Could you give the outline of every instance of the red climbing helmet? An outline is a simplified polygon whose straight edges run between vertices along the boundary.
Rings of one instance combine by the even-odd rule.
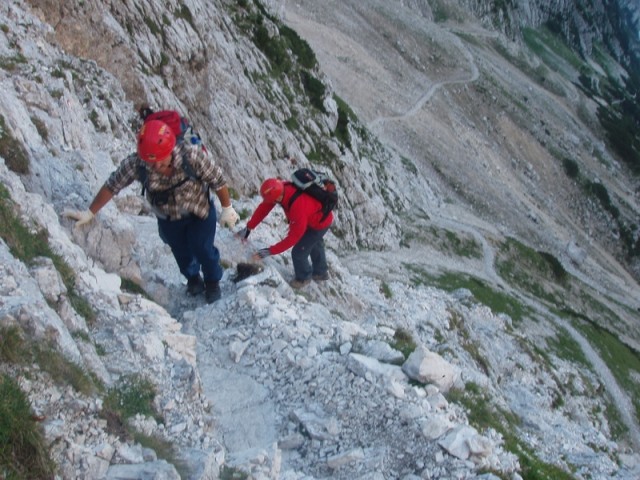
[[[164,122],[157,120],[151,120],[144,123],[139,132],[137,149],[139,157],[144,161],[150,163],[154,163],[165,159],[170,155],[176,143],[176,139],[175,135],[169,126]]]
[[[284,183],[281,179],[275,178],[270,178],[265,180],[260,188],[260,192],[265,202],[275,203],[279,200],[284,191]]]

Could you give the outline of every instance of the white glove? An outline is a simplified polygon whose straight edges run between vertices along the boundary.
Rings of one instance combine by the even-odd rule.
[[[94,213],[87,209],[83,211],[77,211],[65,210],[62,215],[67,218],[70,218],[76,221],[75,227],[78,227],[87,224],[92,221],[95,216]]]
[[[225,226],[229,226],[227,227],[233,228],[239,219],[239,216],[231,205],[227,207],[222,207],[222,211],[219,220],[220,225],[224,227]]]

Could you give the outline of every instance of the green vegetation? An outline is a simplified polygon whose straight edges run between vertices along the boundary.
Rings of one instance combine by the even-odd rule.
[[[530,28],[523,29],[523,38],[528,47],[551,68],[555,69],[561,59],[574,68],[579,71],[584,64],[583,60],[574,52],[558,34],[554,33],[552,25],[535,30]]]
[[[174,447],[169,441],[153,436],[149,436],[133,430],[128,425],[127,420],[139,414],[144,416],[153,417],[156,421],[161,422],[162,418],[155,410],[153,404],[157,391],[152,382],[138,374],[133,374],[121,378],[117,385],[109,389],[105,397],[101,416],[107,420],[107,425],[109,430],[123,439],[131,439],[143,446],[154,450],[158,457],[164,459],[175,466],[183,479],[191,476],[188,471],[189,467],[180,460]]]
[[[121,278],[121,289],[126,292],[134,294],[138,294],[142,296],[147,299],[151,300],[151,298],[143,288],[132,280],[125,278]]]
[[[220,475],[220,480],[245,480],[249,478],[249,475],[241,470],[231,467],[224,465],[221,470]]]
[[[579,167],[578,163],[574,160],[569,158],[563,158],[562,162],[564,171],[569,178],[573,179],[577,179],[579,176],[580,170],[579,172]]]
[[[4,56],[0,56],[0,68],[1,68],[9,72],[13,72],[21,65],[27,64],[27,59],[21,54],[19,53],[10,57]]]
[[[4,158],[7,168],[12,171],[18,174],[28,174],[30,170],[28,153],[23,144],[14,137],[10,132],[6,124],[5,118],[0,114],[0,156]]]
[[[48,130],[44,122],[38,118],[32,115],[31,120],[32,122],[42,139],[42,140],[46,142],[48,140],[49,134]]]
[[[502,245],[496,257],[496,265],[498,273],[506,281],[532,294],[538,298],[549,302],[554,305],[563,303],[562,298],[568,287],[568,275],[557,258],[546,252],[537,251],[512,238],[508,238],[506,242]]]
[[[181,3],[179,9],[175,11],[175,16],[184,20],[192,27],[194,31],[197,31],[193,18],[193,16],[190,10],[186,4]]]
[[[386,282],[382,281],[380,287],[380,292],[385,298],[390,299],[394,296],[389,286]]]
[[[640,373],[640,354],[632,349],[622,342],[614,335],[608,331],[592,322],[586,322],[581,319],[575,319],[574,325],[583,333],[590,343],[598,352],[600,357],[603,359],[621,387],[626,391],[633,404],[636,418],[640,419],[640,384],[635,380]]]
[[[548,339],[547,343],[551,351],[552,351],[559,357],[569,361],[577,363],[589,369],[592,369],[592,365],[587,359],[580,345],[575,341],[571,335],[565,328],[559,327],[558,330],[557,335]]]
[[[128,376],[122,378],[118,385],[109,390],[104,400],[103,413],[114,414],[121,419],[125,420],[139,414],[158,418],[153,407],[153,403],[156,393],[155,386],[148,380],[136,374]]]
[[[394,340],[391,346],[396,350],[400,351],[404,356],[406,360],[417,347],[417,345],[410,332],[402,328],[400,328],[394,332]]]
[[[324,84],[310,73],[306,71],[301,71],[302,84],[310,100],[311,105],[312,105],[323,113],[327,113],[324,106],[325,87]]]
[[[619,218],[620,214],[619,209],[613,205],[607,190],[605,186],[599,182],[588,181],[585,186],[587,193],[591,194],[597,198],[605,210],[611,214],[615,219]]]
[[[80,367],[67,359],[53,347],[41,341],[27,341],[22,331],[17,327],[0,328],[0,361],[13,364],[19,366],[38,365],[41,370],[49,374],[55,383],[72,386],[79,393],[91,394],[102,389],[102,385],[96,381]]]
[[[33,416],[28,399],[14,379],[4,374],[0,378],[0,477],[9,479],[48,478],[53,478],[55,467],[49,456],[45,440]]]
[[[337,138],[345,145],[349,148],[351,148],[351,141],[348,129],[349,122],[357,119],[355,114],[346,102],[336,95],[334,95],[334,99],[336,102],[338,109],[338,120],[335,133]]]
[[[470,290],[477,301],[488,307],[495,313],[504,313],[508,315],[516,322],[522,321],[527,313],[529,313],[529,309],[514,298],[506,294],[493,289],[483,281],[477,278],[464,274],[452,273],[448,273],[438,276],[434,276],[430,274],[423,269],[412,264],[405,264],[406,268],[413,273],[412,282],[417,285],[430,285],[451,292],[463,288]]]
[[[0,224],[5,226],[0,232],[0,236],[7,244],[13,255],[29,265],[38,257],[47,257],[51,259],[56,269],[60,274],[67,291],[69,301],[78,314],[84,317],[88,324],[94,324],[96,315],[89,303],[78,294],[75,287],[75,274],[70,266],[66,263],[62,257],[54,253],[49,246],[46,232],[41,230],[34,233],[20,221],[14,212],[18,210],[10,198],[9,193],[4,186],[0,184]]]
[[[451,390],[448,395],[449,400],[465,407],[470,424],[482,432],[492,428],[501,434],[504,439],[504,448],[518,456],[521,469],[519,473],[524,480],[575,480],[574,476],[558,466],[546,463],[537,457],[534,450],[523,443],[517,436],[517,430],[520,425],[520,421],[513,413],[495,406],[488,393],[483,391],[477,384],[470,382],[465,385],[465,390]]]
[[[407,234],[407,241],[417,238],[423,243],[431,245],[444,254],[468,258],[476,258],[480,259],[483,255],[482,246],[478,244],[473,236],[460,232],[455,232],[445,229],[439,229],[433,226],[426,229],[421,229],[414,233],[412,232]]]
[[[449,330],[454,331],[459,337],[460,344],[484,373],[489,376],[491,369],[483,355],[481,353],[479,347],[472,339],[469,330],[465,324],[463,316],[457,311],[453,310],[449,310],[450,315]]]
[[[0,378],[0,477],[10,479],[43,478],[52,478],[54,466],[49,457],[48,448],[38,427],[26,397],[17,384],[10,376],[4,375]],[[28,376],[35,366],[50,376],[56,384],[70,386],[80,393],[90,395],[102,389],[102,385],[52,347],[41,341],[31,341],[18,326],[0,328],[0,363],[13,365],[23,375]]]

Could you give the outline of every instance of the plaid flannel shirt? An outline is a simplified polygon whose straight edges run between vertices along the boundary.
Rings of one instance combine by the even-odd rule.
[[[146,168],[147,174],[146,196],[150,203],[154,193],[170,190],[176,185],[183,183],[172,190],[172,194],[168,195],[166,204],[160,206],[151,204],[158,217],[174,220],[193,214],[200,218],[207,218],[210,208],[209,199],[207,193],[208,187],[215,191],[226,186],[226,182],[219,167],[201,147],[179,143],[174,147],[172,154],[174,173],[168,177],[157,172],[151,168],[134,153],[125,158],[118,167],[105,182],[105,186],[115,195],[134,181],[139,180],[138,175],[139,168]],[[185,156],[198,178],[193,180],[181,167]]]

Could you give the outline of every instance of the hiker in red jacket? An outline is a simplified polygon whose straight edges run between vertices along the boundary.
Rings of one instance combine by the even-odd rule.
[[[291,248],[291,254],[296,278],[290,283],[293,288],[300,288],[308,284],[312,280],[319,281],[328,280],[328,268],[325,256],[324,237],[333,221],[333,213],[323,215],[321,202],[309,195],[303,193],[291,201],[297,189],[292,183],[276,178],[269,178],[263,182],[260,191],[263,201],[257,208],[248,222],[245,228],[238,233],[240,237],[246,239],[249,235],[271,211],[279,203],[282,207],[289,223],[289,228],[287,236],[279,242],[269,247],[258,250],[253,256],[255,260],[282,253]]]

